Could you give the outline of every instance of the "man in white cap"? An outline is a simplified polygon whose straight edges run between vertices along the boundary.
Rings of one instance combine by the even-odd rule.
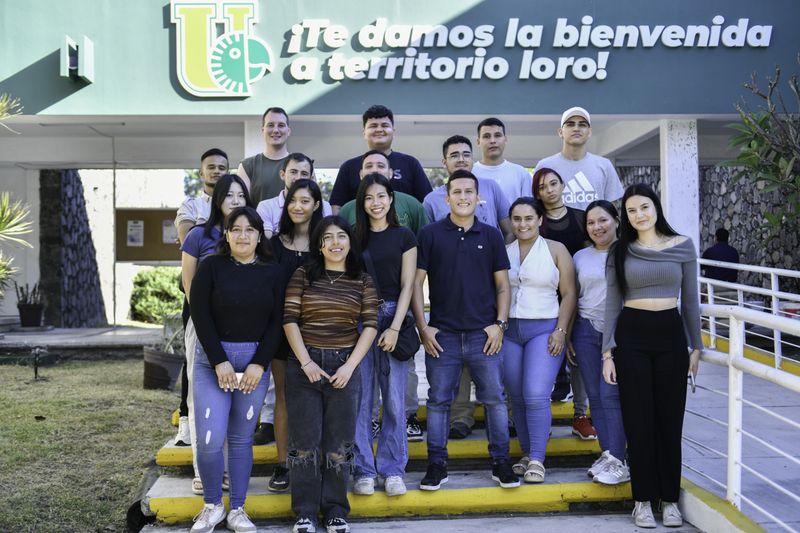
[[[593,201],[602,199],[612,201],[621,198],[624,191],[619,177],[612,163],[607,159],[587,151],[586,144],[591,136],[591,119],[588,111],[581,107],[571,107],[562,114],[558,135],[562,140],[562,151],[539,161],[534,170],[550,168],[556,171],[562,178],[565,184],[563,199],[566,206],[584,210]]]

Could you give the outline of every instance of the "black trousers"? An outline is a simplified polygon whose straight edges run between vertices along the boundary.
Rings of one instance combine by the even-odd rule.
[[[687,374],[689,361],[687,343],[682,321],[677,309],[658,311],[645,311],[624,307],[620,315],[615,335],[617,346],[614,352],[624,427],[627,440],[633,497],[637,501],[658,501],[677,502],[679,498],[681,474],[681,438],[686,399]]]

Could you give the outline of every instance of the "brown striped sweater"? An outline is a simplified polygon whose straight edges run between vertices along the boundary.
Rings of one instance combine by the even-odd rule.
[[[364,272],[356,279],[349,278],[341,272],[329,271],[314,283],[309,284],[304,267],[300,267],[293,274],[286,289],[283,324],[298,323],[304,344],[316,348],[348,348],[355,345],[359,336],[357,325],[360,320],[364,327],[377,328],[377,294],[371,277]]]

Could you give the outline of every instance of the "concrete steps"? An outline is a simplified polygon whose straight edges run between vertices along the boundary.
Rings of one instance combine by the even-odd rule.
[[[449,475],[450,482],[437,492],[422,491],[418,489],[423,472],[408,472],[405,477],[408,491],[404,496],[388,498],[380,487],[372,496],[360,496],[350,493],[351,517],[397,517],[454,515],[500,513],[541,513],[566,512],[576,505],[585,510],[587,505],[620,502],[631,499],[630,483],[617,486],[606,486],[594,483],[588,479],[585,468],[577,469],[552,468],[548,470],[547,481],[538,485],[526,485],[513,489],[502,489],[491,479],[489,470],[450,470]],[[161,476],[148,493],[146,503],[160,522],[171,523],[188,522],[199,512],[203,504],[202,497],[192,494],[189,477]],[[267,489],[268,477],[253,477],[250,482],[245,509],[253,519],[283,519],[292,517],[289,494],[272,494]],[[227,494],[223,499],[228,503]]]
[[[571,436],[571,427],[565,426],[554,426],[552,436],[547,443],[547,457],[592,456],[592,459],[601,452],[597,440],[584,441]],[[449,440],[448,447],[450,460],[468,460],[489,459],[487,444],[484,430],[476,429],[471,436],[463,440]],[[156,454],[156,463],[160,466],[188,466],[192,464],[192,452],[190,447],[183,447],[174,446],[172,441],[168,441]],[[275,464],[277,460],[277,450],[274,444],[253,447],[254,459],[254,464]],[[425,461],[427,457],[427,445],[425,441],[409,443],[409,461]],[[515,438],[510,440],[510,456],[517,458],[521,457],[522,453],[518,440]]]

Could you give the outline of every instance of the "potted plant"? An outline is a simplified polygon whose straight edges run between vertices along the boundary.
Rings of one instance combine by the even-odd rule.
[[[43,326],[43,322],[45,302],[44,297],[40,290],[38,282],[34,284],[30,289],[27,283],[23,286],[19,286],[15,280],[14,285],[17,297],[17,306],[19,313],[21,327],[39,327]]]
[[[164,317],[164,323],[162,341],[158,345],[144,346],[144,380],[143,385],[145,389],[165,389],[174,390],[185,358],[184,333],[181,315],[169,315]]]

